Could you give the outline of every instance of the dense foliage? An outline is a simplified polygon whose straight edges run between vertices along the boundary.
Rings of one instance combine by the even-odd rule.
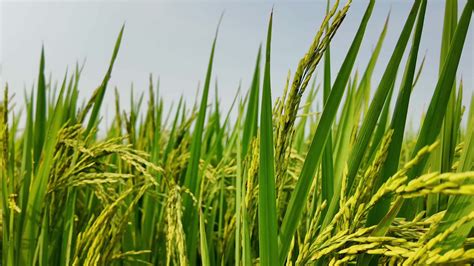
[[[117,90],[114,121],[103,132],[96,130],[102,123],[100,111],[122,39],[123,27],[117,40],[109,67],[102,82],[90,99],[82,105],[78,102],[79,82],[82,70],[79,66],[57,86],[45,78],[45,56],[42,52],[37,87],[26,95],[22,113],[14,113],[12,98],[6,85],[0,109],[1,265],[200,265],[303,265],[352,264],[365,265],[381,263],[413,265],[445,263],[468,263],[474,261],[472,228],[474,223],[474,103],[468,111],[462,106],[463,84],[455,79],[474,6],[474,0],[468,0],[458,17],[457,1],[446,1],[439,74],[436,87],[430,91],[431,101],[417,132],[406,130],[411,93],[415,88],[425,60],[418,58],[420,42],[423,31],[427,0],[415,0],[388,63],[378,84],[372,84],[372,76],[388,26],[388,17],[363,74],[359,77],[354,67],[376,1],[370,1],[342,65],[337,73],[330,73],[330,43],[351,5],[330,7],[308,51],[300,61],[294,74],[290,75],[283,95],[272,104],[270,71],[272,20],[270,16],[266,46],[263,53],[259,50],[249,91],[242,97],[237,94],[229,113],[222,113],[216,87],[216,100],[209,100],[216,35],[214,41],[200,101],[189,107],[182,99],[171,110],[164,110],[163,98],[151,76],[148,95],[136,98],[132,91],[130,112],[123,112]],[[323,68],[324,77],[313,78],[317,67]],[[399,88],[396,84],[397,73],[404,71]],[[461,121],[464,115],[468,127],[463,127]],[[405,64],[401,64],[403,55],[409,56]]]

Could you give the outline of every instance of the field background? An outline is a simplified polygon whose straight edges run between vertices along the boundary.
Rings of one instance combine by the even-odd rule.
[[[448,263],[464,264],[474,261],[474,94],[472,88],[472,32],[470,24],[474,8],[474,0],[438,2],[424,0],[389,2],[377,5],[375,0],[348,2],[301,2],[259,3],[220,2],[190,3],[71,2],[2,2],[2,29],[2,70],[0,112],[0,266],[33,265],[291,265],[418,265]]]

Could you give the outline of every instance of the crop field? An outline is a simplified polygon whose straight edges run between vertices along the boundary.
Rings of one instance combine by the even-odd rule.
[[[272,96],[271,57],[273,12],[269,14],[266,39],[256,57],[251,86],[237,94],[229,111],[221,107],[218,88],[212,100],[214,49],[219,44],[218,29],[212,44],[205,80],[195,102],[178,101],[172,108],[164,108],[164,98],[157,82],[150,76],[148,93],[139,95],[130,94],[130,110],[126,112],[116,88],[114,114],[105,124],[102,114],[105,92],[114,89],[108,85],[121,44],[126,41],[126,25],[120,31],[102,82],[84,103],[79,96],[82,67],[78,66],[55,85],[45,75],[46,57],[41,54],[35,87],[26,91],[24,97],[13,97],[7,85],[2,87],[0,99],[0,248],[0,265],[270,265],[425,265],[434,264],[465,265],[474,261],[474,94],[469,95],[470,106],[463,106],[463,83],[458,70],[461,54],[472,52],[464,49],[474,7],[474,0],[468,0],[458,9],[457,1],[446,1],[442,33],[441,46],[439,73],[435,76],[436,86],[425,93],[429,103],[420,123],[412,129],[408,126],[410,97],[422,72],[424,59],[419,50],[428,0],[413,0],[387,64],[377,64],[384,72],[377,83],[373,74],[387,32],[389,17],[375,44],[368,64],[357,73],[358,55],[375,3],[369,0],[348,51],[336,51],[346,56],[338,72],[331,71],[331,41],[351,8],[350,1],[330,4],[314,35],[311,45],[287,79],[286,87],[276,100]],[[21,112],[14,112],[16,104],[22,106]],[[314,75],[319,68],[324,75]]]

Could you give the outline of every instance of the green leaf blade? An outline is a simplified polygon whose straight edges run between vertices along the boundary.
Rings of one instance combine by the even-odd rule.
[[[266,49],[266,53],[264,74],[262,98],[262,105],[260,125],[260,152],[259,183],[258,225],[259,231],[259,238],[260,260],[261,265],[265,266],[278,265],[278,233],[276,209],[276,199],[274,155],[273,136],[272,113],[270,73],[271,39],[273,12],[269,22]]]

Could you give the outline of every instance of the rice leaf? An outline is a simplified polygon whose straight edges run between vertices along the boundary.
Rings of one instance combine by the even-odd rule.
[[[304,161],[298,181],[294,190],[291,195],[290,201],[284,216],[279,235],[279,248],[280,264],[283,264],[287,256],[291,241],[296,230],[300,222],[303,211],[302,204],[307,201],[308,195],[316,169],[321,159],[325,144],[331,130],[331,126],[334,120],[350,74],[363,38],[368,21],[372,12],[375,1],[370,1],[360,25],[340,70],[337,76],[322,114],[315,132],[308,152]]]
[[[43,148],[47,125],[46,124],[46,88],[45,75],[44,73],[45,69],[45,65],[44,46],[41,52],[40,67],[39,72],[37,89],[36,106],[35,114],[36,114],[35,120],[34,133],[34,161],[35,169],[37,170],[40,160],[41,153]]]
[[[383,167],[381,176],[375,185],[376,190],[391,176],[395,173],[398,168],[403,141],[406,123],[408,109],[412,88],[417,60],[418,53],[423,26],[427,3],[424,0],[421,5],[417,22],[415,29],[413,42],[402,82],[395,107],[390,127],[393,131],[390,145],[388,151],[387,158]],[[367,225],[374,225],[378,223],[387,212],[389,208],[390,200],[391,199],[385,198],[375,205],[368,215]]]
[[[100,86],[96,90],[93,97],[90,100],[88,104],[83,112],[80,117],[80,121],[84,120],[86,115],[92,106],[92,110],[87,124],[86,133],[89,134],[97,122],[98,117],[99,113],[106,91],[107,86],[111,76],[114,64],[118,54],[125,26],[124,24],[121,29],[117,38],[112,56],[109,67]]]
[[[247,111],[244,124],[242,140],[242,152],[243,158],[247,153],[248,149],[251,139],[256,136],[257,132],[258,124],[258,106],[259,98],[260,68],[261,46],[260,46],[258,51],[255,68],[252,80],[250,91],[250,96],[248,100]]]
[[[272,27],[273,11],[270,16],[267,37],[265,57],[265,65],[263,83],[260,124],[260,162],[258,184],[259,182],[259,195],[258,216],[260,261],[261,265],[278,265],[278,243],[277,239],[278,233],[276,209],[275,171],[274,160],[273,132],[272,117],[271,91],[270,76],[270,63]]]
[[[184,184],[184,187],[188,188],[193,195],[199,195],[198,184],[200,184],[199,163],[201,153],[203,130],[206,116],[206,112],[212,69],[215,48],[219,26],[218,26],[212,45],[210,57],[204,85],[203,92],[198,115],[194,130],[193,138],[190,152],[191,156],[186,173]],[[185,195],[183,199],[183,205],[185,209],[183,217],[183,223],[185,230],[185,232],[188,237],[186,240],[186,244],[190,262],[193,263],[196,261],[196,252],[198,221],[197,211],[193,206],[193,202],[189,195]]]

